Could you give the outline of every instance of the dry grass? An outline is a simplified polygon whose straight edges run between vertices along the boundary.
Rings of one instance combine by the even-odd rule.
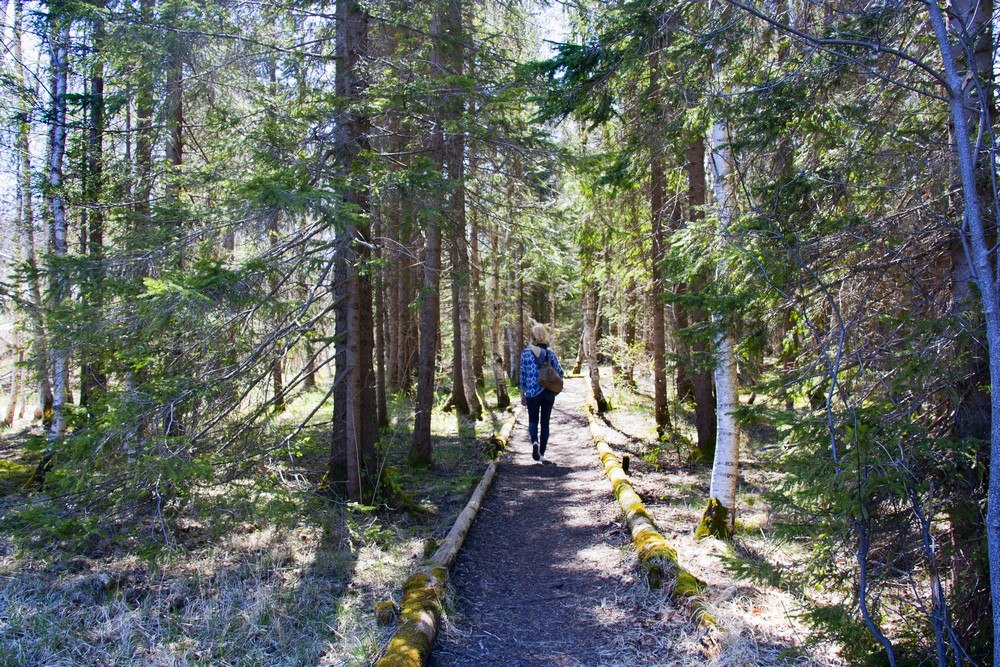
[[[707,502],[710,468],[686,465],[684,454],[669,444],[658,444],[651,414],[651,388],[641,381],[638,393],[617,385],[606,391],[616,409],[607,415],[612,425],[605,432],[614,449],[631,453],[633,482],[667,540],[678,550],[682,565],[709,584],[704,600],[717,625],[707,632],[687,632],[674,647],[686,655],[703,655],[702,664],[712,667],[766,667],[784,665],[816,667],[838,667],[845,664],[839,657],[837,647],[817,640],[815,634],[801,622],[801,613],[809,597],[822,595],[819,591],[790,591],[783,589],[782,572],[792,573],[807,557],[796,545],[780,542],[771,534],[769,524],[770,508],[758,492],[771,484],[776,474],[754,460],[753,447],[744,447],[741,463],[741,486],[738,497],[738,530],[732,546],[714,539],[696,540],[692,536]],[[746,558],[767,565],[772,575],[766,583],[742,578],[727,563]],[[695,436],[689,423],[674,424],[693,440]]]
[[[38,550],[0,536],[0,667],[77,666],[241,666],[370,665],[387,633],[376,626],[372,608],[376,602],[395,596],[430,535],[441,538],[466,499],[469,480],[477,479],[484,464],[474,433],[467,424],[460,429],[454,416],[440,414],[435,418],[436,466],[400,480],[416,502],[434,513],[419,520],[403,512],[373,513],[370,509],[322,498],[311,491],[308,455],[293,468],[285,461],[272,461],[276,487],[251,493],[241,492],[238,508],[224,490],[208,490],[186,508],[175,508],[171,545],[138,550],[109,539],[85,555],[62,550],[54,544]],[[13,484],[4,486],[1,510],[30,500],[17,494]],[[491,421],[476,424],[480,437],[492,431]],[[406,441],[405,424],[391,440]],[[4,457],[10,461],[17,453],[7,449]]]

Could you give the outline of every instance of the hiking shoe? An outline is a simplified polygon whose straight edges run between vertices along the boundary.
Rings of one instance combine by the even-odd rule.
[[[540,455],[539,459],[542,464],[544,465],[548,464],[544,455]]]
[[[537,442],[532,443],[532,458],[537,461],[540,460],[539,450],[539,446]]]

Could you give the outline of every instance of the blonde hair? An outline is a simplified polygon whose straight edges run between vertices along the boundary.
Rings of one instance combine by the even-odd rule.
[[[531,328],[531,334],[532,342],[537,345],[542,344],[548,345],[551,341],[550,335],[548,330],[544,324],[538,323],[536,322]]]

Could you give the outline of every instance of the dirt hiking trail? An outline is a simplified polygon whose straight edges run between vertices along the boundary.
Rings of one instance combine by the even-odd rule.
[[[674,609],[661,592],[650,592],[640,573],[610,487],[600,466],[582,408],[588,387],[586,379],[570,379],[556,400],[551,421],[551,433],[544,465],[533,460],[527,430],[527,411],[521,413],[493,485],[468,536],[450,578],[452,595],[445,629],[439,636],[429,664],[434,667],[503,665],[507,667],[552,666],[672,665],[678,662],[661,634],[665,619],[686,626],[684,615]]]

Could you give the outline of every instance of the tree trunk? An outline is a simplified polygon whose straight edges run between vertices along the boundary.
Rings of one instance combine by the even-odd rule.
[[[453,335],[452,380],[451,396],[445,406],[446,410],[454,409],[458,414],[466,415],[470,414],[470,407],[466,399],[464,381],[463,347],[460,311],[459,307],[460,297],[459,279],[456,274],[455,267],[458,261],[457,257],[456,240],[452,238],[451,253],[452,272],[451,279],[452,309],[451,315]]]
[[[166,94],[167,116],[166,128],[167,130],[166,159],[169,171],[166,189],[166,201],[177,203],[180,193],[180,171],[182,167],[184,146],[183,139],[184,115],[183,97],[184,93],[183,44],[180,31],[169,33],[169,55],[167,67],[167,87]],[[164,22],[175,24],[178,29],[181,10],[179,0],[171,0],[164,10]]]
[[[141,63],[138,68],[136,102],[136,149],[135,153],[136,175],[136,187],[133,196],[135,202],[133,223],[138,228],[148,223],[150,218],[150,195],[152,187],[152,146],[153,88],[152,66],[148,63]],[[140,21],[147,26],[152,24],[156,0],[140,0]]]
[[[418,385],[415,406],[414,424],[409,459],[413,465],[428,465],[432,462],[431,419],[433,407],[436,363],[439,341],[441,249],[441,222],[439,216],[429,220],[425,235],[424,272],[420,321],[420,349],[418,369]],[[448,0],[438,0],[434,9],[432,32],[433,45],[431,66],[434,72],[444,73],[445,63],[445,26]],[[436,111],[435,129],[433,133],[431,150],[437,161],[438,174],[444,174],[447,147],[444,134],[444,123],[447,114],[444,105],[439,105]],[[443,197],[438,202],[439,212],[446,207]]]
[[[386,346],[386,365],[387,383],[392,387],[403,388],[400,379],[400,363],[403,353],[404,340],[403,331],[404,326],[403,322],[404,314],[400,306],[400,295],[404,273],[398,253],[389,248],[384,248],[388,261],[384,271],[387,313],[386,322],[387,327]],[[391,202],[394,212],[398,212],[395,202]]]
[[[492,265],[492,289],[493,313],[491,331],[491,341],[493,349],[493,371],[497,397],[497,410],[502,410],[510,407],[510,400],[507,388],[506,375],[504,369],[503,351],[504,347],[501,332],[501,324],[502,302],[500,286],[500,264],[499,237],[495,224],[491,228],[490,237],[493,260]]]
[[[353,183],[343,196],[352,220],[342,236],[343,245],[339,249],[344,255],[344,291],[346,296],[344,337],[345,347],[342,380],[345,385],[344,424],[348,497],[360,502],[371,501],[377,480],[372,478],[377,468],[375,449],[378,433],[375,381],[373,366],[374,330],[370,276],[365,269],[370,255],[368,220],[368,195],[364,183]],[[337,5],[337,33],[340,55],[337,65],[337,95],[358,105],[363,99],[367,85],[359,66],[361,59],[367,55],[369,17],[358,0],[341,0]],[[365,172],[358,164],[369,153],[369,118],[355,109],[340,115],[339,140],[340,163],[346,172],[360,179]]]
[[[697,340],[690,345],[689,362],[687,372],[695,400],[695,418],[698,441],[695,454],[697,459],[707,461],[714,459],[717,436],[717,421],[716,398],[710,364],[711,357],[708,353],[704,342]],[[689,145],[687,152],[686,169],[688,173],[688,195],[689,217],[691,223],[696,223],[704,217],[703,208],[706,202],[706,178],[704,164],[705,145],[703,136],[698,136]],[[689,314],[684,314],[689,326],[697,326],[705,324],[705,315],[701,309],[696,309]],[[691,287],[693,293],[697,294],[704,285],[704,279],[699,277]]]
[[[20,336],[15,332],[15,342],[14,349],[17,351],[16,358],[12,354],[12,366],[11,371],[12,379],[11,394],[7,412],[3,422],[4,426],[11,427],[14,421],[20,396],[22,376],[22,368],[24,360],[24,352],[20,345]]]
[[[585,359],[585,342],[586,336],[582,334],[579,339],[577,357],[573,368],[571,372],[575,375],[578,375],[582,373],[582,366]]]
[[[286,408],[284,385],[285,347],[278,342],[275,347],[271,370],[274,413],[283,413]],[[268,217],[266,228],[269,245],[273,249],[280,243],[278,211],[276,208]],[[275,99],[277,92],[277,64],[275,59],[271,58],[269,62],[270,96]],[[269,285],[272,297],[277,299],[281,281],[276,274],[272,274],[269,279]],[[269,106],[267,113],[271,122],[276,122],[273,108]]]
[[[470,232],[469,237],[470,249],[472,292],[473,334],[473,367],[475,384],[482,382],[484,378],[485,350],[485,289],[483,283],[479,242],[480,229],[478,207],[469,206]],[[471,143],[468,148],[469,176],[474,180],[478,174],[478,157],[476,143]],[[468,116],[470,126],[476,123],[476,110],[475,97],[469,99]],[[474,68],[474,57],[470,57],[470,69]],[[471,71],[469,76],[474,79],[478,73]]]
[[[85,200],[89,208],[86,235],[86,251],[92,265],[86,280],[86,296],[88,310],[97,317],[101,317],[104,305],[104,216],[102,204],[104,185],[104,157],[103,144],[105,124],[105,114],[103,58],[105,33],[103,19],[99,13],[93,19],[93,41],[94,61],[91,67],[90,78],[91,87],[87,105],[90,112],[87,153]],[[88,340],[81,350],[82,362],[80,376],[80,406],[88,406],[107,387],[107,377],[103,367],[100,347]]]
[[[481,419],[482,409],[476,389],[476,374],[474,366],[474,351],[473,332],[470,314],[470,284],[471,274],[465,236],[465,208],[464,185],[459,185],[453,193],[453,214],[456,218],[454,243],[458,248],[457,258],[459,262],[458,287],[457,294],[458,300],[455,306],[458,312],[460,334],[463,392],[469,414],[476,419]],[[461,154],[457,148],[455,159],[462,160]]]
[[[329,483],[345,483],[350,477],[348,466],[348,439],[347,426],[348,382],[346,377],[347,355],[346,347],[348,311],[348,292],[349,276],[347,264],[347,240],[341,231],[335,249],[337,256],[333,273],[334,327],[334,343],[333,406],[331,433],[331,451],[327,476]]]
[[[34,238],[34,218],[32,202],[31,159],[29,146],[30,108],[26,99],[22,96],[19,100],[16,141],[19,164],[18,186],[20,194],[19,205],[19,232],[21,260],[27,270],[27,314],[32,334],[32,363],[38,387],[39,410],[46,425],[51,423],[53,396],[49,370],[48,347],[42,310],[43,306]],[[22,42],[22,0],[15,0],[13,33],[14,77],[19,90],[25,90],[26,78],[23,63]]]
[[[387,403],[386,368],[385,360],[386,356],[386,330],[387,324],[385,290],[385,284],[386,268],[381,268],[377,275],[375,289],[375,355],[376,377],[376,411],[378,424],[380,428],[388,427],[390,422]],[[384,259],[385,247],[379,244],[378,259]]]
[[[597,306],[596,289],[590,282],[585,280],[582,285],[584,320],[584,328],[585,348],[592,390],[597,406],[598,413],[603,413],[609,410],[610,406],[604,395],[600,385],[600,372],[598,362],[598,353],[597,334],[600,323],[600,317]]]
[[[652,340],[654,403],[654,416],[657,432],[661,435],[671,428],[667,397],[666,358],[666,335],[664,305],[662,301],[663,285],[661,274],[661,263],[665,257],[664,221],[666,200],[666,182],[664,164],[657,146],[651,150],[650,179],[650,192],[649,199],[652,231],[651,236],[651,278]],[[660,91],[659,50],[650,56],[650,92],[657,107],[653,128],[659,129],[659,102],[656,98]]]
[[[996,386],[1000,379],[1000,308],[996,284],[996,253],[987,237],[977,183],[975,144],[977,134],[970,125],[968,113],[968,96],[954,55],[962,50],[951,45],[943,13],[937,3],[931,2],[926,5],[942,57],[946,76],[946,88],[954,129],[956,159],[963,195],[963,234],[967,235],[963,244],[969,254],[968,259],[974,272],[985,319],[989,360],[990,386]],[[991,398],[989,484],[988,489],[986,531],[993,615],[993,664],[1000,664],[1000,397],[993,394]],[[978,108],[982,114],[979,123],[990,124],[990,109],[981,96]],[[996,202],[992,202],[990,217],[996,216]],[[990,157],[989,165],[992,172],[996,162]],[[963,2],[958,8],[973,6]]]
[[[421,295],[419,359],[417,373],[417,392],[416,396],[413,434],[410,453],[410,462],[419,465],[429,465],[432,461],[431,436],[431,415],[434,399],[434,380],[438,339],[439,315],[439,297],[441,237],[440,230],[432,220],[427,230],[424,255],[424,288]]]
[[[61,261],[68,253],[67,238],[68,230],[62,189],[63,181],[63,161],[66,144],[66,118],[70,30],[69,22],[56,15],[50,15],[49,20],[53,23],[50,40],[50,52],[52,75],[48,181],[51,218],[52,257],[49,263],[49,272],[51,277],[50,302],[53,311],[58,311],[69,294],[69,277]],[[68,370],[69,350],[65,346],[66,340],[56,346],[52,350],[54,381],[53,391],[52,420],[48,436],[49,443],[46,458],[51,456],[52,449],[58,439],[62,437],[66,428],[65,408],[68,394]]]
[[[986,531],[980,506],[980,499],[988,493],[987,481],[980,471],[989,461],[990,407],[988,352],[982,341],[981,322],[975,305],[974,268],[965,248],[967,241],[958,233],[949,245],[951,301],[949,311],[962,328],[957,334],[954,366],[962,374],[948,393],[953,416],[952,437],[981,443],[975,461],[959,468],[960,481],[953,495],[956,504],[948,509],[953,547],[951,592],[953,607],[964,610],[958,632],[963,644],[973,649],[984,644],[990,600],[986,560],[982,558],[982,537]],[[956,63],[962,77],[965,116],[968,127],[992,127],[993,87],[992,0],[952,0],[948,28],[957,36]],[[991,214],[993,198],[991,173],[993,162],[987,150],[976,156],[977,198],[989,228],[996,228]],[[953,122],[950,128],[952,147],[952,203],[956,212],[962,209],[961,171],[956,148],[960,139]],[[938,614],[947,615],[943,607]]]
[[[716,370],[718,437],[713,464],[709,503],[698,534],[704,534],[705,530],[718,537],[728,538],[734,526],[736,494],[739,476],[739,450],[740,430],[734,414],[739,407],[735,343],[721,314],[716,320],[718,330],[716,337]],[[716,204],[718,211],[720,237],[725,237],[734,211],[735,200],[730,179],[729,133],[723,121],[716,121],[712,128],[712,151],[711,162]],[[725,276],[726,268],[723,262],[717,268],[719,277]]]

